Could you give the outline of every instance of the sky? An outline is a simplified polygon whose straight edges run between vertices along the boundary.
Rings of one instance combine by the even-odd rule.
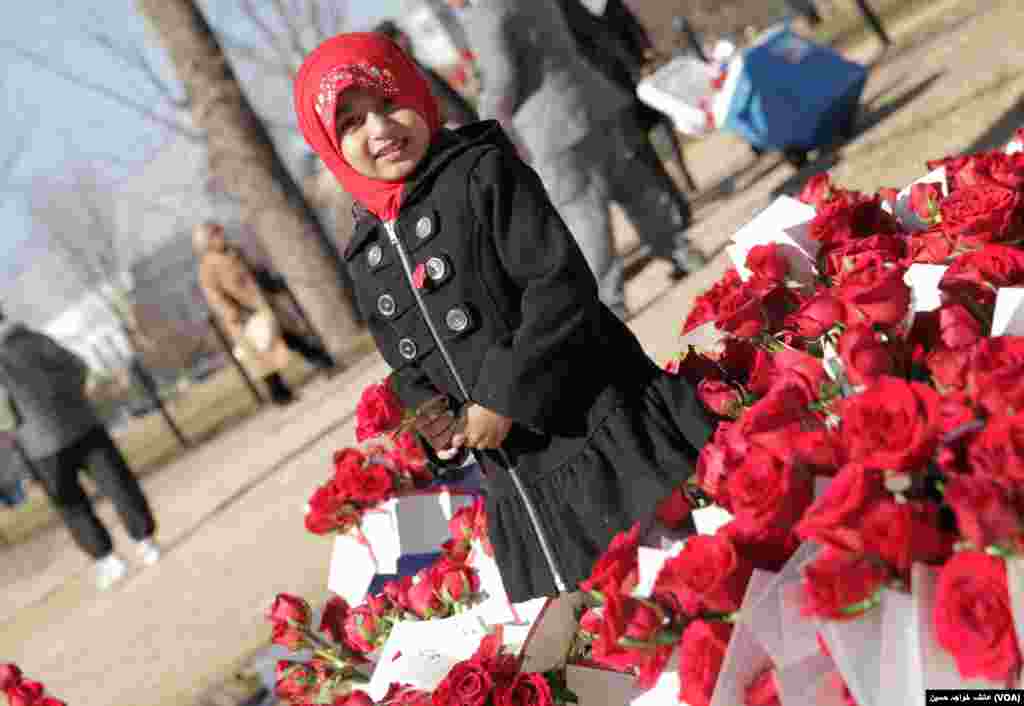
[[[62,69],[98,86],[113,90],[163,114],[170,114],[160,94],[139,71],[131,70],[89,39],[82,27],[99,27],[143,50],[161,69],[162,77],[173,84],[175,79],[163,52],[135,10],[134,0],[35,0],[30,3],[5,3],[4,21],[0,31],[0,93],[5,99],[0,118],[0,163],[24,140],[28,146],[7,182],[0,185],[0,277],[4,274],[11,256],[33,246],[25,199],[26,186],[36,177],[61,174],[72,161],[92,162],[114,181],[129,179],[134,169],[164,143],[168,136],[136,111],[45,70],[18,53],[16,48],[41,55]],[[352,29],[360,29],[397,12],[399,0],[322,0],[346,3]],[[215,28],[222,21],[243,37],[255,31],[249,24],[238,21],[235,11],[237,0],[202,0],[201,5]]]

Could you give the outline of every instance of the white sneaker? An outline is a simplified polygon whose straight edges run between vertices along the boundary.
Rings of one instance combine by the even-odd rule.
[[[153,565],[162,557],[162,551],[160,547],[151,537],[138,542],[138,549],[142,562],[147,565]]]
[[[97,588],[102,591],[107,590],[127,574],[127,566],[125,562],[115,554],[111,554],[96,562],[96,574],[95,579]]]

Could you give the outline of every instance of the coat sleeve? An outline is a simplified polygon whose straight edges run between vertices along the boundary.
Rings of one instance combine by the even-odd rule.
[[[491,236],[500,264],[520,293],[520,324],[510,337],[492,344],[485,356],[471,396],[474,401],[531,428],[542,429],[557,411],[557,400],[564,394],[566,382],[586,368],[579,366],[583,357],[591,353],[593,325],[599,312],[597,284],[576,242],[550,202],[537,174],[505,149],[486,152],[470,176],[470,199],[484,233]]]
[[[416,409],[429,400],[442,393],[433,384],[425,373],[417,366],[407,366],[393,371],[391,378],[391,388],[402,402],[404,407],[408,409]]]

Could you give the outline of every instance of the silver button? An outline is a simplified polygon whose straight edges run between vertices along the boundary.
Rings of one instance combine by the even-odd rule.
[[[431,218],[427,216],[424,216],[419,219],[416,225],[416,234],[419,239],[425,239],[433,233],[433,224]]]
[[[468,313],[462,308],[457,307],[449,310],[446,315],[445,319],[447,327],[452,331],[458,333],[464,332],[469,326],[470,320]]]
[[[377,267],[382,262],[383,252],[381,246],[375,243],[367,252],[367,259],[368,263],[371,268]]]
[[[393,296],[389,294],[382,294],[378,299],[378,310],[384,317],[390,317],[395,314],[396,304]]]
[[[404,338],[399,341],[398,347],[400,355],[407,360],[414,360],[417,354],[417,347],[414,341],[408,338]]]
[[[449,269],[448,264],[444,258],[435,256],[428,259],[425,266],[427,275],[433,282],[440,282],[447,276]]]

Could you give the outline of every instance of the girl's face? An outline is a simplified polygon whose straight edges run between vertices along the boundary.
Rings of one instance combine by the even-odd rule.
[[[335,120],[337,136],[344,158],[355,171],[368,178],[384,181],[401,181],[412,173],[426,153],[430,143],[430,130],[423,117],[413,109],[396,105],[393,100],[363,88],[354,87],[347,90],[339,97]]]

